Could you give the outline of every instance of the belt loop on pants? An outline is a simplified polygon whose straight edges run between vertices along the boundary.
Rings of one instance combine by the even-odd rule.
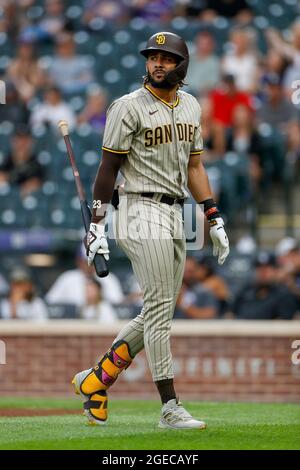
[[[150,192],[148,193],[141,193],[142,198],[143,197],[146,197],[157,200],[159,202],[171,205],[178,203],[182,208],[184,204],[184,198],[174,198],[170,196],[164,195],[166,194],[162,194]],[[160,198],[156,199],[156,196],[161,196]]]

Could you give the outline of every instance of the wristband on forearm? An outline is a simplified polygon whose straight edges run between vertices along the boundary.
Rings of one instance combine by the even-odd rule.
[[[220,217],[220,213],[218,209],[216,204],[213,199],[207,199],[203,201],[199,204],[203,204],[204,208],[204,213],[208,221],[210,222],[218,217]]]

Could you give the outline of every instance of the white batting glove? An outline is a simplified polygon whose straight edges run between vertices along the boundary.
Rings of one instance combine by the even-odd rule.
[[[230,250],[229,247],[229,242],[226,233],[224,229],[224,220],[220,217],[210,220],[210,236],[212,240],[213,244],[213,255],[218,257],[218,262],[221,266],[223,264],[228,255]]]
[[[105,225],[97,224],[92,222],[90,225],[89,231],[87,235],[87,248],[88,264],[90,267],[93,263],[94,258],[96,254],[100,254],[104,256],[105,260],[108,261],[109,259],[109,251],[107,239],[105,233]]]

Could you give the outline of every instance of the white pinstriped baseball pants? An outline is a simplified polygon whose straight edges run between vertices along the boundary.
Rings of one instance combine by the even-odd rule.
[[[174,378],[173,365],[170,344],[170,333],[172,320],[177,297],[181,287],[186,254],[186,248],[181,207],[177,204],[171,206],[143,196],[129,194],[120,198],[120,205],[114,216],[114,227],[117,244],[123,250],[130,260],[143,294],[143,307],[141,313],[121,330],[115,341],[122,339],[128,343],[131,352],[134,356],[144,348],[154,381]]]

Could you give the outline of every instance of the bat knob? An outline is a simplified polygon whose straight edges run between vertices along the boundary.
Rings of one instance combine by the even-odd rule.
[[[65,120],[60,120],[58,123],[58,127],[60,130],[63,136],[67,136],[69,134],[68,127],[68,122]]]

